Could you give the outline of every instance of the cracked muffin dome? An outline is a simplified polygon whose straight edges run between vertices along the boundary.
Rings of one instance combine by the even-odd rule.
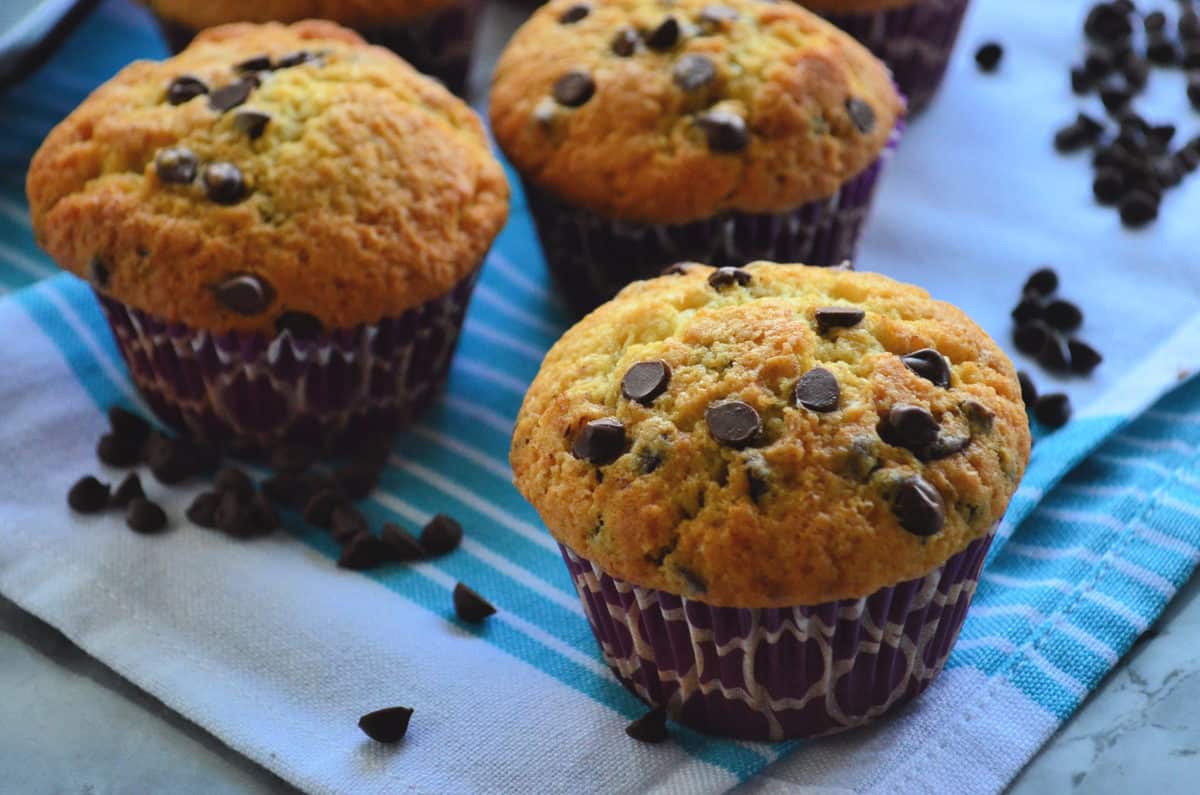
[[[454,4],[459,0],[254,0],[250,2],[243,0],[145,0],[146,4],[162,18],[198,29],[234,22],[293,22],[308,19],[330,20],[352,27],[365,27],[390,23],[402,19],[419,16]]]
[[[508,187],[479,121],[468,106],[386,50],[365,45],[357,35],[332,23],[308,21],[289,26],[240,24],[208,29],[182,54],[162,62],[135,62],[101,87],[52,131],[33,159],[26,184],[38,243],[59,263],[114,299],[163,319],[213,331],[273,332],[298,319],[304,327],[346,328],[394,316],[448,292],[478,267],[507,215]]]
[[[758,262],[741,269],[683,265],[676,273],[633,284],[568,331],[548,353],[518,416],[510,456],[516,484],[558,540],[618,579],[727,607],[780,607],[867,596],[881,588],[929,573],[998,523],[1027,465],[1030,449],[1028,424],[1013,366],[1000,347],[959,310],[912,287],[875,274]]]
[[[727,211],[779,213],[831,195],[880,156],[904,108],[885,66],[847,34],[797,5],[753,0],[604,1],[554,0],[541,7],[515,35],[497,64],[489,106],[496,140],[522,176],[562,200],[607,216],[645,223],[683,223]]]

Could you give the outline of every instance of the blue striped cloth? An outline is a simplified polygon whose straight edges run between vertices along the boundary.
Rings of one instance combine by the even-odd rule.
[[[686,773],[679,788],[707,792],[749,781],[751,789],[782,781],[848,786],[862,791],[927,790],[989,792],[1001,789],[1151,624],[1195,569],[1200,548],[1200,380],[1193,379],[1168,392],[1160,385],[1110,413],[1096,410],[1037,442],[1029,472],[1014,500],[988,561],[971,613],[941,681],[902,718],[834,743],[746,744],[675,732],[673,767]],[[544,352],[569,324],[567,313],[550,289],[527,213],[518,194],[510,223],[496,245],[475,295],[445,398],[397,443],[393,464],[367,509],[372,521],[397,520],[414,527],[443,509],[461,517],[469,532],[462,552],[410,569],[363,574],[431,615],[443,615],[454,582],[469,582],[503,608],[479,640],[515,663],[502,677],[545,676],[604,714],[631,720],[644,708],[605,671],[553,542],[510,484],[507,451],[514,416]],[[85,284],[56,270],[34,244],[22,192],[27,161],[52,125],[133,55],[157,57],[165,54],[146,18],[122,2],[108,2],[45,69],[0,97],[0,294],[0,327],[14,309],[60,356],[91,402],[78,411],[98,412],[114,402],[140,407],[104,321]],[[220,709],[194,703],[151,677],[142,682],[135,670],[130,677],[259,762],[306,788],[336,791],[355,788],[296,762],[286,739],[266,735],[245,737],[222,726]],[[662,778],[647,750],[627,751],[621,735],[596,739],[608,753],[614,746],[629,759],[623,782],[644,789]],[[554,737],[561,729],[550,715],[497,724],[494,731]],[[328,536],[289,520],[289,533],[325,557],[336,558],[337,548]],[[465,769],[442,779],[448,792],[487,788]],[[588,789],[588,781],[559,770],[541,789]],[[12,383],[0,398],[33,401],[39,397]],[[385,788],[365,773],[363,791]],[[0,589],[5,589],[5,566],[16,565],[0,557]],[[99,651],[97,655],[124,673],[129,668]],[[1195,345],[1199,332],[1173,345]],[[654,776],[637,779],[639,764]]]

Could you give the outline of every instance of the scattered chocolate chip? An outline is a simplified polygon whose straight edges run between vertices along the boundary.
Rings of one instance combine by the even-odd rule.
[[[244,103],[250,95],[255,85],[251,79],[243,78],[213,91],[209,95],[209,105],[211,109],[219,113],[224,113]]]
[[[1122,199],[1119,205],[1120,216],[1123,224],[1135,228],[1144,226],[1152,221],[1157,217],[1159,208],[1158,203],[1154,196],[1144,190],[1137,189],[1130,192]]]
[[[626,441],[624,425],[617,419],[610,417],[593,420],[587,423],[576,437],[572,446],[572,452],[575,457],[599,466],[605,465],[613,462],[624,452]]]
[[[269,55],[263,54],[245,60],[235,65],[234,70],[239,73],[267,71],[271,69],[272,63]]]
[[[1059,278],[1055,270],[1049,267],[1043,267],[1035,271],[1027,280],[1023,288],[1023,293],[1028,294],[1032,293],[1042,296],[1048,296],[1056,291],[1059,285]]]
[[[1153,11],[1146,15],[1143,20],[1144,29],[1149,33],[1160,32],[1164,30],[1166,25],[1166,15],[1161,11]]]
[[[744,286],[748,285],[752,280],[752,276],[750,272],[741,268],[729,267],[721,267],[712,272],[707,280],[710,286],[718,290],[724,287],[733,285]]]
[[[391,555],[390,559],[397,562],[409,562],[423,559],[426,555],[420,543],[411,533],[394,523],[385,523],[382,528],[381,535],[381,541],[388,546]]]
[[[620,384],[624,398],[649,406],[655,399],[666,391],[671,377],[671,369],[663,360],[638,362],[628,369]]]
[[[1101,355],[1096,349],[1079,339],[1071,339],[1067,342],[1070,356],[1070,367],[1073,372],[1083,375],[1089,375],[1103,360]]]
[[[1093,186],[1093,192],[1097,202],[1103,205],[1109,205],[1116,204],[1124,192],[1125,182],[1123,173],[1119,169],[1108,167],[1101,167],[1096,170]]]
[[[1187,9],[1180,14],[1177,25],[1178,34],[1182,39],[1193,41],[1200,39],[1200,17],[1195,10]]]
[[[889,444],[907,449],[914,452],[932,443],[938,438],[939,424],[928,409],[910,404],[897,404],[890,409],[879,429],[881,438]]]
[[[342,544],[348,543],[354,536],[369,532],[369,525],[366,516],[358,509],[348,503],[336,506],[333,510],[330,530],[335,541]]]
[[[710,150],[720,153],[732,153],[740,151],[747,146],[749,139],[745,121],[739,116],[726,110],[713,110],[699,115],[695,122],[705,134],[707,144]]]
[[[74,510],[80,513],[93,513],[101,511],[108,506],[110,498],[110,487],[93,476],[85,476],[76,482],[68,492],[68,504]]]
[[[1103,104],[1110,113],[1116,113],[1127,107],[1132,99],[1132,92],[1125,86],[1103,86],[1100,91],[1100,96]]]
[[[945,509],[943,499],[935,487],[919,476],[913,476],[906,479],[900,484],[893,502],[893,510],[902,528],[915,535],[923,537],[935,535],[943,529],[945,518]]]
[[[1043,305],[1041,300],[1036,297],[1029,297],[1022,300],[1011,312],[1011,316],[1015,323],[1022,325],[1031,322],[1041,320],[1043,315]]]
[[[279,334],[290,333],[293,339],[303,341],[311,340],[324,333],[324,325],[318,318],[311,314],[299,311],[285,311],[276,319],[275,326],[276,330]]]
[[[270,113],[252,109],[243,109],[234,114],[233,121],[234,129],[246,135],[252,140],[256,140],[262,135],[271,119]]]
[[[178,441],[154,430],[148,437],[142,451],[143,459],[157,480],[166,485],[173,485],[182,481],[194,473],[193,463],[187,460],[187,450]]]
[[[206,83],[198,78],[188,75],[183,75],[176,78],[167,86],[167,99],[170,104],[176,106],[185,103],[197,96],[208,94],[209,89]]]
[[[1123,10],[1115,3],[1098,3],[1090,10],[1085,23],[1085,33],[1091,38],[1103,41],[1123,40],[1132,34],[1132,25],[1129,19],[1128,12]]]
[[[103,434],[97,445],[97,455],[100,461],[110,466],[121,468],[127,468],[135,465],[139,462],[141,455],[141,449],[139,445],[113,433]]]
[[[1122,65],[1122,72],[1129,86],[1136,92],[1140,92],[1146,85],[1148,81],[1150,73],[1148,62],[1143,59],[1134,57],[1128,60]]]
[[[867,103],[860,99],[852,97],[846,100],[845,107],[851,120],[860,133],[869,134],[875,128],[876,116],[874,109]]]
[[[202,173],[202,181],[207,197],[218,204],[227,205],[238,204],[247,194],[247,188],[241,171],[236,165],[226,162],[214,162],[205,166]]]
[[[710,84],[716,78],[716,67],[710,58],[701,54],[691,53],[684,56],[678,60],[672,70],[673,81],[679,88],[685,91],[696,91]]]
[[[590,74],[583,70],[573,69],[565,74],[556,81],[552,90],[553,99],[561,105],[568,107],[578,107],[590,100],[595,91],[595,83]]]
[[[138,473],[129,473],[112,493],[109,502],[109,506],[124,509],[134,498],[146,497]]]
[[[246,498],[235,491],[218,492],[219,498],[214,515],[214,520],[218,529],[234,538],[248,538],[253,532],[249,508]]]
[[[88,265],[89,278],[94,285],[100,288],[106,287],[110,280],[110,270],[104,260],[97,256],[93,256]]]
[[[1069,421],[1071,414],[1071,406],[1068,396],[1064,393],[1053,393],[1039,397],[1033,407],[1033,415],[1038,422],[1051,429],[1059,429]]]
[[[453,593],[453,602],[456,615],[462,620],[471,623],[479,623],[496,612],[496,608],[476,592],[460,582],[455,587]]]
[[[657,26],[646,34],[645,39],[647,45],[653,49],[660,51],[668,50],[674,47],[680,38],[680,26],[677,20],[672,16],[668,16]]]
[[[666,726],[666,713],[663,708],[659,707],[651,710],[628,725],[625,730],[628,736],[640,742],[652,744],[659,744],[667,740],[669,736]]]
[[[988,42],[979,47],[975,54],[975,60],[979,69],[986,73],[994,72],[998,66],[1004,54],[1003,48],[999,43],[993,42]]]
[[[1037,389],[1030,375],[1024,371],[1018,371],[1017,375],[1021,391],[1022,399],[1027,409],[1031,409],[1036,402],[1038,397]]]
[[[1062,373],[1069,370],[1068,354],[1065,345],[1058,335],[1050,334],[1037,358],[1040,365],[1048,371],[1055,373]]]
[[[1074,304],[1061,298],[1047,304],[1044,311],[1044,319],[1051,326],[1062,331],[1069,332],[1078,328],[1083,323],[1083,312]]]
[[[167,518],[165,513],[159,505],[145,498],[134,498],[128,505],[126,513],[126,523],[129,528],[140,534],[152,534],[160,532],[167,527]]]
[[[1102,48],[1094,48],[1085,55],[1084,69],[1089,76],[1094,80],[1099,80],[1108,76],[1114,70],[1114,65],[1111,57],[1108,51]]]
[[[1149,37],[1145,55],[1149,61],[1158,65],[1167,66],[1174,64],[1178,58],[1178,51],[1172,41],[1161,35]]]
[[[1035,356],[1039,354],[1046,344],[1051,335],[1047,326],[1040,322],[1034,322],[1017,327],[1013,335],[1014,343],[1018,350],[1028,355]]]
[[[1094,83],[1091,77],[1084,68],[1076,67],[1071,70],[1071,84],[1073,92],[1080,95],[1085,94],[1094,87]]]
[[[376,568],[390,561],[392,556],[390,548],[377,537],[366,532],[362,532],[349,539],[343,547],[336,566],[357,571],[362,571]]]
[[[761,416],[751,405],[739,400],[729,400],[710,404],[705,413],[706,422],[714,439],[720,443],[735,448],[741,448],[753,443],[763,431]]]
[[[159,151],[155,159],[155,171],[160,181],[170,184],[189,184],[194,181],[198,168],[198,159],[192,151],[183,147],[169,147]]]
[[[276,69],[285,69],[292,68],[317,59],[317,55],[305,50],[299,50],[281,57],[273,63],[271,68]]]
[[[1059,130],[1055,135],[1054,142],[1055,147],[1059,152],[1066,153],[1076,151],[1096,142],[1104,130],[1103,125],[1085,114],[1079,113],[1075,121]]]
[[[446,514],[437,514],[422,528],[419,538],[419,543],[426,556],[435,557],[450,553],[460,545],[463,537],[463,529],[460,523]]]
[[[636,52],[640,39],[636,30],[631,27],[623,27],[614,36],[611,42],[610,46],[613,53],[620,57],[630,57]]]
[[[279,528],[281,524],[278,515],[265,495],[260,493],[253,496],[249,504],[249,518],[253,530],[260,534],[267,534]]]
[[[333,513],[336,507],[346,504],[346,499],[339,491],[326,488],[313,495],[305,505],[303,515],[306,522],[319,527],[326,528],[331,527]]]
[[[558,22],[563,25],[569,25],[580,21],[585,18],[590,14],[591,8],[589,4],[580,3],[572,6],[565,10],[560,16]]]
[[[251,316],[264,312],[274,300],[275,292],[269,283],[260,277],[252,274],[233,275],[213,289],[217,301],[230,310],[240,315]]]
[[[185,512],[186,517],[192,522],[198,526],[209,529],[214,529],[218,528],[217,515],[218,508],[222,500],[222,495],[210,491],[201,493],[195,497]]]
[[[152,430],[150,423],[140,416],[116,405],[112,405],[108,410],[107,415],[112,432],[129,443],[141,446],[149,436]]]
[[[248,499],[256,493],[256,487],[253,481],[243,470],[230,466],[223,468],[218,472],[214,483],[216,491],[220,493],[227,492],[233,492],[244,499]]]
[[[334,473],[334,477],[345,496],[352,500],[365,499],[377,486],[380,473],[380,468],[357,463],[340,468]]]
[[[367,714],[361,717],[358,723],[359,728],[369,737],[377,742],[390,744],[397,742],[405,736],[413,712],[412,708],[399,706],[378,710]]]
[[[904,355],[901,359],[905,366],[919,376],[944,389],[949,389],[951,382],[951,370],[947,359],[937,351],[931,348],[926,348]]]
[[[840,385],[832,372],[824,368],[817,367],[810,370],[798,379],[794,388],[794,398],[796,403],[812,411],[823,413],[831,412],[838,409],[840,402]]]
[[[819,332],[823,334],[834,328],[849,328],[858,325],[865,317],[865,311],[849,307],[823,307],[815,310],[815,318]]]

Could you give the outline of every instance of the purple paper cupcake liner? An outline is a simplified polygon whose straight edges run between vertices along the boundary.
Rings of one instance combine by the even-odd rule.
[[[659,275],[663,268],[674,263],[692,261],[716,267],[739,266],[757,260],[802,263],[817,266],[834,266],[854,257],[880,174],[899,142],[904,125],[898,124],[880,156],[831,196],[780,214],[724,213],[708,219],[681,224],[645,224],[605,218],[589,210],[567,204],[523,178],[525,194],[551,274],[574,312],[585,314],[606,301],[631,282]]]
[[[989,532],[927,575],[879,590],[867,597],[792,608],[724,608],[617,580],[564,546],[560,548],[606,662],[624,685],[649,705],[666,708],[673,719],[701,732],[759,741],[812,737],[843,731],[869,722],[901,707],[924,691],[942,669],[965,618],[992,536]]]
[[[330,449],[368,434],[391,432],[407,424],[436,398],[445,380],[477,275],[478,269],[444,295],[378,323],[337,330],[300,340],[288,330],[274,337],[236,332],[218,334],[163,320],[97,293],[131,377],[150,407],[166,423],[203,442],[253,452],[292,442]]]
[[[857,39],[890,67],[895,81],[908,100],[909,115],[923,110],[935,94],[943,79],[968,6],[968,0],[919,0],[911,5],[868,13],[837,14],[822,13],[825,18]]]
[[[399,21],[394,24],[360,28],[356,31],[370,42],[390,49],[420,71],[439,80],[453,92],[461,96],[465,95],[474,41],[482,6],[482,0],[463,0],[457,3],[424,16]],[[197,33],[196,29],[157,16],[159,27],[172,52],[178,53],[188,45]]]

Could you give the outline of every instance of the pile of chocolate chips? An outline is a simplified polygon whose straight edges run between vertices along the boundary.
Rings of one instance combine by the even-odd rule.
[[[1097,91],[1112,124],[1083,113],[1055,134],[1054,145],[1062,154],[1092,148],[1094,173],[1093,191],[1098,204],[1116,207],[1125,226],[1142,227],[1157,218],[1163,195],[1200,167],[1200,135],[1172,150],[1177,130],[1174,123],[1152,124],[1132,109],[1133,100],[1145,89],[1154,68],[1180,67],[1189,73],[1188,98],[1200,111],[1200,18],[1191,0],[1180,0],[1174,26],[1165,10],[1141,13],[1131,0],[1098,3],[1090,10],[1083,28],[1089,47],[1083,62],[1071,69],[1072,90],[1081,96]]]

